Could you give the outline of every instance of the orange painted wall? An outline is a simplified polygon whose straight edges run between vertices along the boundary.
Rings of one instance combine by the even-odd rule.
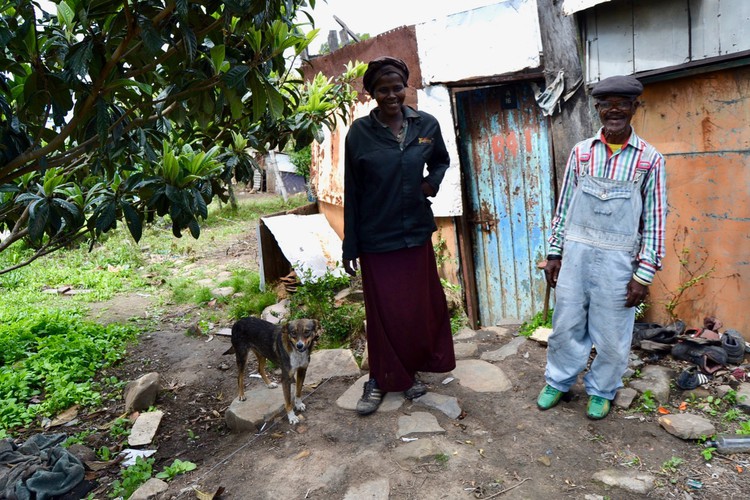
[[[649,318],[664,323],[670,319],[666,309],[667,303],[676,302],[674,313],[690,327],[702,327],[704,316],[715,316],[723,322],[724,329],[735,328],[750,340],[750,200],[750,97],[750,67],[741,67],[648,84],[642,97],[643,105],[632,122],[638,134],[657,148],[667,158],[668,214],[666,241],[667,251],[663,270],[658,273],[651,291]],[[684,286],[694,280],[693,286]]]

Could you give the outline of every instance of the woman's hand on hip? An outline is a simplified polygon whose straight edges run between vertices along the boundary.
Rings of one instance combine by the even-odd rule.
[[[344,259],[343,262],[344,268],[347,273],[352,276],[355,276],[358,268],[357,260],[355,259]]]

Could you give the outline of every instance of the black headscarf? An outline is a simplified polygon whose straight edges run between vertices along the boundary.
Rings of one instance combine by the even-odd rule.
[[[407,65],[400,59],[388,56],[384,56],[375,59],[369,62],[368,67],[363,77],[363,84],[366,91],[372,95],[374,90],[374,86],[378,79],[384,75],[390,73],[395,73],[401,76],[405,87],[407,84],[409,73]]]

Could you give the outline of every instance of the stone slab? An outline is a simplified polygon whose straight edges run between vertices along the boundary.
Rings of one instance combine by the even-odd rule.
[[[450,418],[455,419],[461,415],[462,411],[458,403],[457,398],[450,396],[443,395],[432,392],[429,392],[424,395],[413,400],[417,403],[442,412]]]
[[[390,497],[390,483],[388,478],[378,478],[353,487],[349,488],[342,500],[388,500]]]
[[[552,328],[546,327],[538,327],[532,334],[529,338],[542,344],[547,346],[549,337],[552,333]]]
[[[446,431],[439,424],[436,417],[430,413],[426,412],[415,412],[410,415],[406,415],[399,417],[398,422],[397,438],[415,434],[432,433],[445,433]]]
[[[128,437],[128,442],[129,446],[143,446],[151,443],[155,435],[163,415],[163,411],[155,411],[151,412],[146,412],[139,415],[134,424]]]
[[[313,350],[310,362],[305,379],[305,385],[316,385],[323,381],[333,377],[338,377],[357,376],[361,375],[361,371],[356,362],[354,355],[350,349],[326,349],[322,350]]]
[[[456,367],[452,372],[452,376],[458,379],[460,385],[468,388],[477,392],[503,392],[512,388],[512,384],[504,372],[498,367],[486,361],[480,360],[459,360]]]
[[[456,359],[465,359],[474,358],[478,351],[478,346],[473,343],[469,343],[461,342],[454,344],[454,353]]]
[[[255,431],[259,430],[264,422],[269,421],[284,410],[284,400],[283,391],[280,386],[272,389],[263,386],[245,392],[246,397],[246,401],[240,401],[236,397],[225,413],[225,420],[229,428],[234,432]]]
[[[509,357],[517,354],[520,347],[527,342],[526,337],[519,336],[514,338],[509,342],[496,350],[482,353],[480,359],[488,361],[501,361]]]
[[[356,403],[361,398],[364,384],[369,378],[369,374],[366,374],[361,377],[351,386],[337,399],[336,403],[340,408],[353,411],[356,410]],[[402,393],[386,393],[380,406],[377,411],[380,412],[389,412],[398,410],[402,405],[405,400]]]

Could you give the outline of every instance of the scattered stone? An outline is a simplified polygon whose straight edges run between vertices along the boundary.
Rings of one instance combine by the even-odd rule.
[[[351,386],[337,399],[336,403],[340,408],[348,410],[356,410],[356,403],[362,397],[364,383],[369,379],[369,374],[366,374],[361,377]],[[402,406],[404,399],[402,393],[386,393],[381,404],[376,412],[388,412],[397,410]]]
[[[655,365],[647,365],[641,371],[641,377],[630,381],[629,386],[642,394],[647,391],[651,391],[652,395],[659,403],[664,404],[668,403],[670,392],[670,385],[674,375],[674,371],[667,367]]]
[[[693,439],[698,439],[704,436],[712,436],[716,431],[714,425],[708,420],[700,416],[686,413],[681,414],[665,415],[658,418],[659,424],[669,433],[684,440]]]
[[[457,398],[430,392],[418,398],[414,399],[414,401],[428,407],[442,412],[450,418],[455,419],[461,415],[462,411],[458,404]]]
[[[421,438],[398,446],[393,452],[393,456],[396,461],[400,463],[410,461],[418,461],[416,462],[428,461],[439,455],[444,453],[440,447],[430,438]]]
[[[702,400],[706,398],[712,394],[707,388],[701,387],[697,387],[696,389],[687,390],[682,392],[682,399]]]
[[[138,488],[129,498],[131,500],[148,500],[153,499],[168,489],[168,485],[166,482],[156,478],[151,478]]]
[[[552,466],[551,465],[551,458],[545,454],[537,459],[538,462],[548,467]]]
[[[260,429],[263,423],[272,419],[284,409],[284,399],[282,387],[278,387],[271,389],[264,386],[245,391],[246,401],[241,401],[237,398],[235,398],[225,413],[225,420],[229,428],[234,432],[255,431]]]
[[[456,359],[466,359],[475,357],[478,351],[477,345],[473,343],[462,343],[464,342],[454,344],[454,351]]]
[[[737,399],[737,404],[739,408],[748,413],[750,413],[750,383],[744,382],[738,386],[736,391]]]
[[[532,334],[529,338],[542,344],[547,346],[549,337],[553,331],[552,328],[544,327],[538,327]]]
[[[154,411],[150,412],[141,413],[136,420],[131,429],[130,435],[128,437],[128,444],[131,446],[143,446],[151,443],[154,437],[163,416],[163,411]]]
[[[227,281],[231,279],[232,277],[232,273],[228,271],[222,271],[217,274],[213,278],[216,283],[222,283]]]
[[[635,374],[635,370],[632,368],[628,367],[624,373],[623,374],[622,378],[625,379],[630,379]]]
[[[496,362],[501,361],[510,356],[516,355],[520,347],[527,342],[526,337],[520,336],[514,338],[508,343],[499,349],[494,351],[485,352],[479,357],[483,360]]]
[[[439,424],[435,416],[427,412],[415,412],[410,415],[406,415],[399,417],[398,422],[397,438],[414,434],[427,433],[442,433],[447,432]]]
[[[315,385],[329,378],[336,377],[357,376],[361,375],[361,371],[350,349],[324,349],[312,351],[310,363],[305,378],[305,385]]]
[[[96,453],[94,450],[84,445],[77,443],[68,446],[68,451],[75,456],[82,462],[93,462],[98,460]]]
[[[135,381],[129,382],[124,391],[124,395],[126,412],[135,411],[143,411],[154,405],[157,396],[160,389],[160,375],[156,372],[151,372],[144,375]]]
[[[216,333],[216,335],[222,336],[226,336],[231,337],[232,328],[225,328],[227,327],[219,329]]]
[[[489,327],[484,327],[479,330],[478,334],[490,334],[497,339],[501,339],[510,337],[512,335],[511,331],[507,328],[500,326],[487,326]]]
[[[475,338],[477,333],[476,331],[470,328],[465,326],[458,331],[454,337],[454,340],[469,340]]]
[[[205,278],[206,279],[201,279],[196,282],[196,284],[201,286],[202,287],[208,288],[212,287],[216,284],[215,283],[213,279]]]
[[[733,390],[731,386],[724,384],[725,385],[720,385],[715,388],[718,397],[723,397],[728,393]]]
[[[478,392],[503,392],[512,388],[511,382],[502,370],[497,366],[482,360],[459,360],[456,367],[451,373],[459,382],[463,386]]]
[[[263,319],[274,324],[278,324],[288,317],[290,300],[289,299],[285,299],[277,303],[266,307],[261,314],[261,319]]]
[[[637,390],[630,388],[622,388],[617,391],[614,401],[613,400],[614,405],[620,408],[626,409],[630,408],[630,407],[637,395]]]
[[[188,326],[186,330],[186,335],[190,336],[197,337],[202,335],[202,331],[200,326],[198,322],[195,322]]]
[[[641,494],[645,494],[652,490],[654,485],[655,479],[652,475],[635,470],[606,469],[598,472],[594,474],[593,479],[608,486],[620,488],[633,493]]]
[[[234,288],[232,287],[221,287],[211,290],[211,295],[214,297],[220,298],[227,297],[231,296],[234,292]]]
[[[344,500],[388,500],[390,496],[390,483],[388,478],[379,478],[351,488],[347,491],[343,499]]]
[[[591,494],[587,494],[584,496],[584,500],[605,500],[606,497],[605,497],[601,495]]]

